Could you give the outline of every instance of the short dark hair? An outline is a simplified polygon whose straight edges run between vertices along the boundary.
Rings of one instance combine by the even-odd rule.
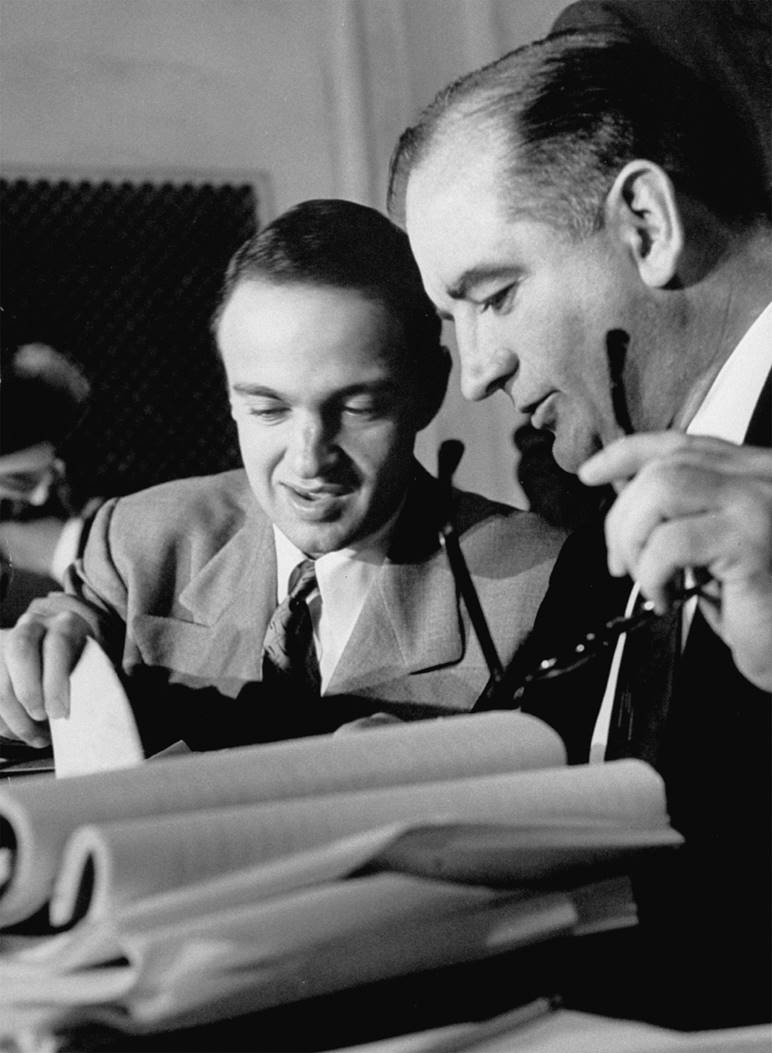
[[[404,131],[391,158],[389,212],[399,216],[407,178],[444,136],[470,124],[493,136],[505,159],[501,193],[516,213],[528,213],[580,237],[602,227],[604,202],[616,176],[627,162],[640,158],[659,164],[672,180],[676,189],[697,199],[730,226],[742,229],[771,214],[760,144],[749,140],[743,125],[714,88],[684,66],[650,46],[607,32],[570,32],[538,40],[460,78],[437,95],[413,126]]]
[[[245,281],[265,281],[275,284],[307,284],[353,290],[384,306],[401,328],[405,349],[421,356],[439,356],[441,323],[434,306],[427,296],[406,235],[385,216],[374,209],[350,201],[333,199],[316,199],[303,202],[285,212],[240,247],[228,265],[212,326],[216,330],[225,307],[236,287]]]

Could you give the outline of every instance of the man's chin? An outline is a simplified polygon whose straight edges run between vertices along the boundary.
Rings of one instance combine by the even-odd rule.
[[[355,541],[358,533],[354,525],[349,525],[338,522],[313,524],[293,522],[293,523],[277,524],[282,531],[295,546],[310,557],[317,558],[328,553],[347,547]]]
[[[602,442],[598,436],[561,436],[559,431],[555,437],[552,449],[553,457],[560,468],[566,472],[576,475],[581,465],[590,457],[599,451],[602,447]]]

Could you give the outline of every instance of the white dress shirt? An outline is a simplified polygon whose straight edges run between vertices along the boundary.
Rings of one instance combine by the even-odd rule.
[[[765,382],[772,368],[772,302],[765,309],[747,331],[720,370],[707,393],[685,429],[687,434],[710,436],[738,444],[742,443]],[[590,762],[599,762],[604,760],[617,682],[626,638],[624,634],[617,641],[603,698],[592,736]],[[696,597],[685,606],[683,614],[684,642],[697,604]],[[631,592],[625,612],[627,616],[632,612],[640,588],[635,584]]]
[[[314,629],[314,640],[320,667],[321,693],[325,693],[335,669],[354,628],[368,593],[385,559],[394,525],[402,507],[375,533],[353,546],[322,555],[315,562],[317,587],[307,599]],[[307,557],[275,526],[273,527],[277,564],[277,602],[281,602],[287,594],[289,577],[295,566]]]
[[[83,518],[75,517],[65,521],[55,547],[51,562],[51,575],[58,583],[63,583],[67,569],[76,559],[84,524]]]

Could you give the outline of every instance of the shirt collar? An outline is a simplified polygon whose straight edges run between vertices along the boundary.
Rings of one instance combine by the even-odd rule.
[[[686,429],[689,434],[707,435],[739,444],[743,441],[760,394],[772,366],[772,302],[765,309],[746,332],[719,372],[704,399]]]
[[[395,524],[402,510],[404,503],[404,497],[389,520],[369,536],[351,546],[325,554],[316,560],[317,579],[323,600],[325,599],[325,583],[337,577],[350,564],[355,562],[373,568],[373,575],[384,561],[388,550]],[[290,573],[297,564],[308,557],[289,540],[274,523],[273,530],[277,564],[277,599],[280,603],[286,595]],[[366,576],[371,577],[365,569]]]

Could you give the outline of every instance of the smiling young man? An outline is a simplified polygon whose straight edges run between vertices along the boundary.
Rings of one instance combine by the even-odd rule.
[[[770,1018],[770,1003],[770,713],[772,709],[772,394],[772,227],[761,152],[709,88],[659,52],[607,34],[568,34],[534,43],[462,78],[442,92],[399,141],[392,168],[392,208],[402,215],[427,290],[438,310],[456,324],[463,393],[475,400],[503,391],[537,428],[552,431],[557,462],[591,484],[613,484],[619,493],[605,521],[608,550],[578,533],[564,546],[532,639],[536,657],[558,654],[625,609],[633,579],[663,614],[683,576],[703,589],[699,602],[632,634],[615,656],[608,682],[589,667],[527,692],[525,704],[561,730],[574,761],[637,756],[655,765],[665,778],[672,821],[688,844],[673,870],[655,871],[641,902],[644,937],[652,939],[641,973],[620,971],[628,1008],[686,1026],[712,1026]]]
[[[46,721],[67,708],[67,673],[88,634],[100,640],[125,676],[148,747],[182,738],[198,749],[331,730],[347,722],[469,711],[487,683],[488,670],[437,535],[442,494],[412,456],[416,433],[432,420],[444,397],[449,366],[436,313],[426,297],[405,234],[377,211],[345,201],[308,201],[279,217],[238,251],[229,265],[214,325],[245,469],[210,477],[178,481],[107,503],[95,520],[83,558],[73,569],[67,592],[37,604],[7,636],[0,676],[0,733],[42,744],[47,737]],[[510,659],[531,626],[562,536],[536,517],[467,493],[453,493],[460,539],[502,660]]]

